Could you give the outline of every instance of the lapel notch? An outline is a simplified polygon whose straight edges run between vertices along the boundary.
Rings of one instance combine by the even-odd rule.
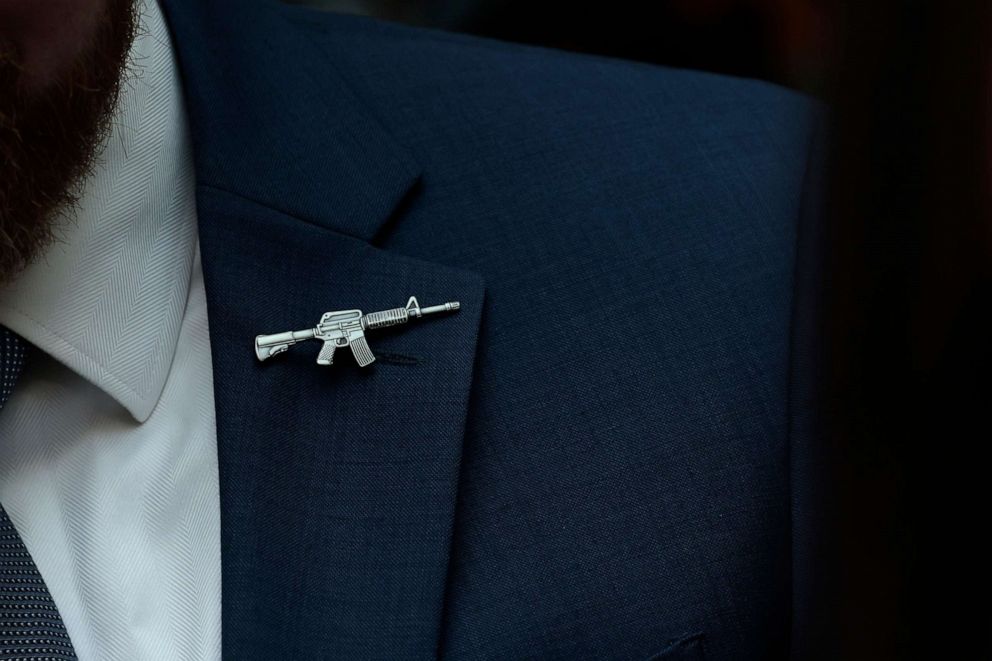
[[[421,167],[411,154],[370,114],[314,43],[297,32],[286,16],[286,8],[275,2],[216,0],[163,0],[182,72],[188,113],[195,144],[195,161],[198,183],[226,190],[297,218],[370,241],[419,179]]]

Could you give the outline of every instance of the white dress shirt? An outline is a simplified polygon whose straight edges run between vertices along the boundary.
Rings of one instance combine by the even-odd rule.
[[[126,82],[110,136],[96,170],[87,181],[77,216],[61,226],[61,240],[0,293],[0,321],[37,347],[0,418],[0,499],[43,575],[81,661],[220,659],[220,516],[211,360],[203,282],[198,256],[193,165],[178,73],[166,25],[154,0],[142,6],[142,28],[130,54],[134,72]]]

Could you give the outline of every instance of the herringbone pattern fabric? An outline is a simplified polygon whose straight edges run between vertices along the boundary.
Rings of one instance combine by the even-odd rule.
[[[44,582],[29,553],[5,510],[0,504],[0,660],[64,661],[77,659],[61,618]],[[26,344],[16,335],[0,326],[0,411],[6,402],[22,370],[27,352]]]

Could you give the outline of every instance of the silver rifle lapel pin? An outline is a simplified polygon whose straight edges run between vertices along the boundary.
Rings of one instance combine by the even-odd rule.
[[[325,342],[315,362],[320,365],[332,365],[336,349],[350,347],[357,363],[364,368],[376,360],[365,338],[365,331],[407,323],[412,318],[420,318],[429,314],[459,310],[459,302],[448,302],[440,305],[421,308],[416,298],[411,296],[406,306],[363,315],[359,309],[325,312],[316,327],[311,329],[255,336],[255,352],[259,362],[284,352],[291,346],[299,342],[314,339]]]

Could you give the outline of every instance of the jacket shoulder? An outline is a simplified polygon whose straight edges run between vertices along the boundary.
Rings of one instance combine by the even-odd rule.
[[[437,97],[477,98],[479,102],[496,103],[502,111],[544,104],[550,109],[566,107],[589,112],[601,107],[614,117],[620,112],[653,109],[659,115],[688,109],[696,118],[722,122],[750,120],[780,130],[808,131],[810,117],[818,112],[817,104],[802,94],[765,82],[513,43],[433,29],[414,27],[369,18],[286,6],[292,23],[329,54],[331,65],[352,82],[358,92],[375,97],[376,90],[398,97],[403,94],[416,100],[426,94]]]

